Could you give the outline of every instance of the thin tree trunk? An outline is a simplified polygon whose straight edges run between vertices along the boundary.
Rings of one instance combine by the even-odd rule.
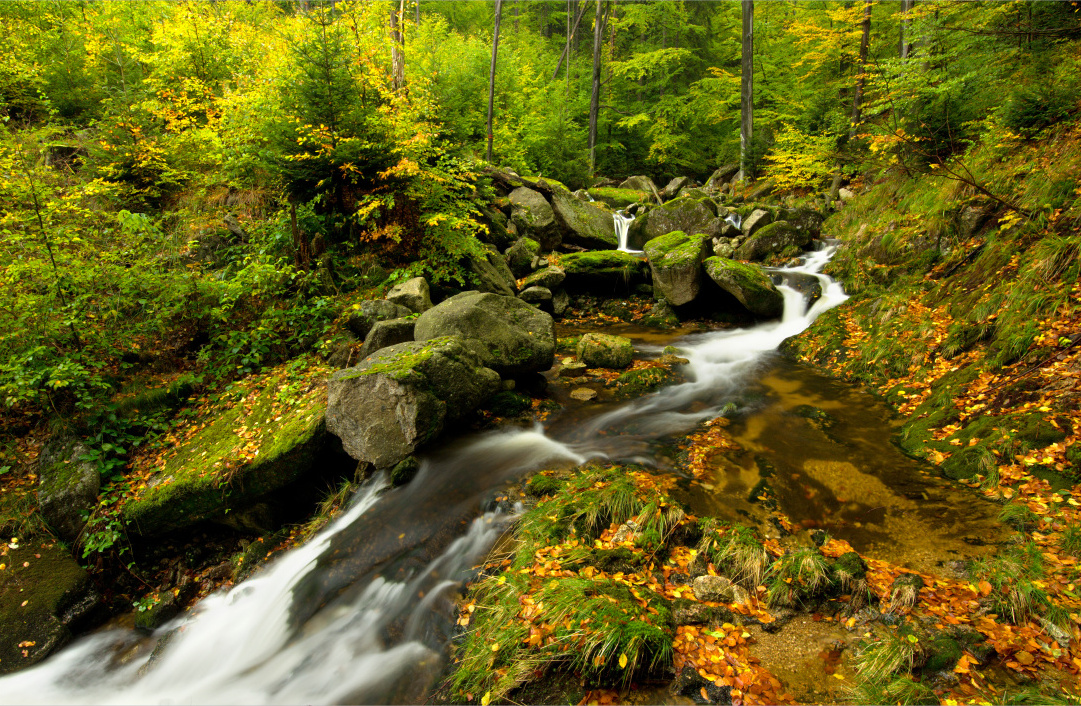
[[[597,127],[599,108],[600,89],[601,55],[602,41],[605,21],[604,10],[607,4],[606,0],[597,0],[595,18],[592,75],[592,87],[589,117],[589,138],[590,172],[592,176],[595,172],[595,166]]]
[[[873,0],[865,0],[862,27],[862,32],[857,71],[857,79],[854,94],[847,142],[851,142],[855,137],[857,128],[861,118],[861,106],[865,83],[867,58],[868,54]],[[838,160],[833,177],[829,195],[830,200],[836,200],[840,186],[842,163]]]
[[[516,35],[519,31],[519,8],[520,0],[515,0],[513,5],[514,31]]]
[[[420,25],[421,17],[420,0],[415,0],[415,23],[418,27]]]
[[[750,180],[752,167],[751,156],[753,126],[753,30],[754,0],[742,0],[741,110],[740,147],[740,180],[745,183]]]
[[[404,8],[405,0],[399,0],[398,8],[391,12],[392,65],[393,83],[395,91],[403,90],[405,84],[404,47],[404,35],[402,29],[402,23],[404,16]]]
[[[910,51],[910,43],[907,38],[909,23],[908,15],[913,5],[914,0],[901,0],[901,12],[902,18],[900,24],[899,55],[901,59],[907,59]]]
[[[570,24],[570,17],[571,13],[570,0],[568,0],[568,29],[565,47],[557,63],[552,80],[555,80],[565,58],[567,62],[569,71],[570,60],[572,44],[572,40],[576,36],[579,25],[584,15],[586,5],[580,4],[574,20],[573,27]]]
[[[495,9],[493,43],[490,69],[487,119],[487,146],[486,159],[490,164],[492,160],[493,138],[494,140],[493,127],[494,90],[499,38],[502,0],[495,0]]]

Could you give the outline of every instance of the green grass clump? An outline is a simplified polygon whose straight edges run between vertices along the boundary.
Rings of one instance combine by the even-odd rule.
[[[1075,556],[1081,555],[1081,525],[1071,524],[1064,529],[1060,537],[1060,546],[1067,552]]]
[[[998,521],[1008,525],[1020,532],[1028,532],[1036,528],[1039,522],[1039,516],[1024,504],[1013,502],[1005,504],[997,517]]]
[[[1029,619],[1044,615],[1053,620],[1061,616],[1045,590],[1039,587],[1036,582],[1044,576],[1043,559],[1038,545],[1031,542],[997,556],[982,560],[974,565],[972,571],[973,575],[993,586],[990,595],[992,611],[1015,624],[1024,624]]]
[[[849,690],[849,702],[857,704],[929,704],[938,703],[938,698],[930,687],[914,680],[907,676],[900,676],[881,682],[861,680]]]
[[[741,525],[736,525],[725,530],[717,526],[713,520],[706,520],[703,524],[703,536],[697,550],[706,554],[717,569],[733,581],[752,589],[760,584],[764,578],[771,563],[771,558],[765,547],[751,528]]]
[[[771,606],[790,606],[807,599],[825,590],[834,584],[829,563],[821,553],[814,549],[806,547],[782,556],[773,567],[768,585],[768,601]]]

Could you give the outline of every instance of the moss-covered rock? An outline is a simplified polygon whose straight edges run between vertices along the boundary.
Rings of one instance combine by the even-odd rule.
[[[798,230],[786,221],[776,221],[760,228],[754,235],[737,248],[736,255],[739,259],[755,261],[764,259],[769,256],[780,253],[790,246],[798,246],[801,250],[810,244],[812,236],[808,232]]]
[[[459,336],[474,349],[483,365],[507,377],[547,370],[553,365],[555,344],[554,321],[550,315],[519,299],[487,293],[466,292],[450,298],[420,316],[416,321],[415,335],[416,341],[425,341],[447,336]]]
[[[537,241],[527,237],[521,237],[503,253],[508,266],[515,277],[523,277],[532,271],[531,263],[540,254],[541,246]]]
[[[511,219],[519,233],[535,240],[547,251],[557,248],[561,242],[561,232],[556,222],[554,210],[541,193],[527,187],[522,186],[511,192],[508,197],[512,207]]]
[[[683,376],[670,368],[662,367],[651,367],[627,372],[620,375],[616,381],[619,396],[625,398],[638,397],[653,392],[662,387],[683,382]]]
[[[85,525],[84,517],[95,507],[100,487],[100,474],[96,462],[83,460],[91,451],[88,447],[72,438],[61,438],[48,441],[38,459],[39,488],[37,494],[41,514],[46,523],[64,540],[72,542],[77,538]]]
[[[377,351],[388,346],[414,340],[415,318],[408,318],[405,317],[376,322],[366,338],[358,355],[359,360],[363,360]]]
[[[566,277],[564,270],[558,266],[550,266],[532,273],[524,278],[521,285],[523,291],[529,287],[538,286],[544,287],[553,290],[562,284]]]
[[[388,291],[386,299],[407,308],[411,313],[421,313],[431,308],[432,304],[429,283],[422,277],[415,277],[393,287]]]
[[[566,276],[564,287],[573,292],[586,292],[608,296],[630,292],[634,286],[646,282],[648,275],[648,265],[642,260],[629,253],[616,250],[605,250],[560,255],[559,266],[563,268]]]
[[[708,238],[700,234],[688,235],[681,231],[675,231],[649,240],[643,248],[648,259],[653,279],[654,294],[663,297],[672,304],[677,306],[691,302],[697,297],[701,287],[702,277],[702,262],[708,253]]]
[[[614,187],[596,187],[588,190],[589,194],[596,200],[616,209],[622,209],[634,203],[648,203],[652,198],[651,194],[644,191],[632,189],[625,189]]]
[[[557,190],[552,197],[552,204],[556,220],[562,231],[562,242],[581,247],[592,249],[610,249],[618,246],[618,239],[615,232],[613,213],[598,203],[583,202],[567,192]]]
[[[444,336],[427,340],[399,344],[382,349],[357,366],[334,373],[328,383],[327,428],[341,439],[345,450],[355,459],[378,468],[391,468],[441,433],[446,422],[460,418],[478,407],[499,389],[499,375],[484,366],[474,349],[457,336]]]
[[[765,318],[778,318],[784,313],[784,298],[773,284],[769,276],[759,267],[738,262],[733,260],[715,256],[705,259],[705,270],[709,277],[721,288],[735,297],[748,311],[757,316]]]
[[[514,296],[517,290],[514,276],[509,267],[503,255],[498,252],[494,246],[487,245],[483,253],[470,255],[465,259],[465,263],[472,276],[478,291],[489,292],[505,296]]]
[[[532,405],[532,399],[527,395],[512,390],[510,391],[502,391],[493,396],[486,406],[488,410],[494,415],[498,417],[514,417],[530,409]]]
[[[33,543],[8,547],[0,562],[7,565],[0,573],[0,674],[10,673],[37,663],[71,640],[73,628],[97,607],[98,599],[92,591],[86,573],[67,552],[57,547],[55,543]]]
[[[324,420],[325,401],[321,390],[313,390],[286,405],[277,399],[277,388],[254,389],[231,408],[211,416],[200,431],[176,446],[143,490],[124,500],[120,510],[132,534],[155,535],[189,526],[205,520],[218,519],[308,475],[321,475],[333,453],[332,439],[327,435]]]
[[[347,328],[360,339],[365,339],[375,324],[382,321],[406,317],[412,313],[410,309],[400,304],[385,300],[365,300],[353,306],[346,320]]]
[[[586,333],[580,340],[577,347],[577,357],[589,367],[618,368],[624,368],[629,366],[633,360],[634,350],[630,339],[620,336],[596,333]]]
[[[710,239],[720,235],[725,220],[717,217],[717,205],[709,198],[697,199],[682,197],[653,208],[637,218],[631,225],[628,232],[628,246],[633,249],[642,249],[646,243],[660,236],[677,231],[693,235],[701,234]]]

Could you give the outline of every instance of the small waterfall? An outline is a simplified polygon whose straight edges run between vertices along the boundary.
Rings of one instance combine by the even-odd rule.
[[[620,251],[637,253],[642,251],[636,250],[631,250],[628,246],[628,237],[630,224],[635,220],[634,216],[625,215],[622,210],[613,213],[614,224],[619,246],[616,248]]]
[[[741,218],[739,214],[734,212],[728,214],[725,219],[725,221],[734,226],[736,229],[741,230]]]

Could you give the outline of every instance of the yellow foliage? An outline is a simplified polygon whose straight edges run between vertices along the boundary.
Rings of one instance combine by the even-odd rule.
[[[767,177],[775,181],[778,187],[784,189],[821,187],[830,174],[835,162],[834,137],[830,135],[814,135],[808,134],[789,124],[784,124],[768,157]]]

